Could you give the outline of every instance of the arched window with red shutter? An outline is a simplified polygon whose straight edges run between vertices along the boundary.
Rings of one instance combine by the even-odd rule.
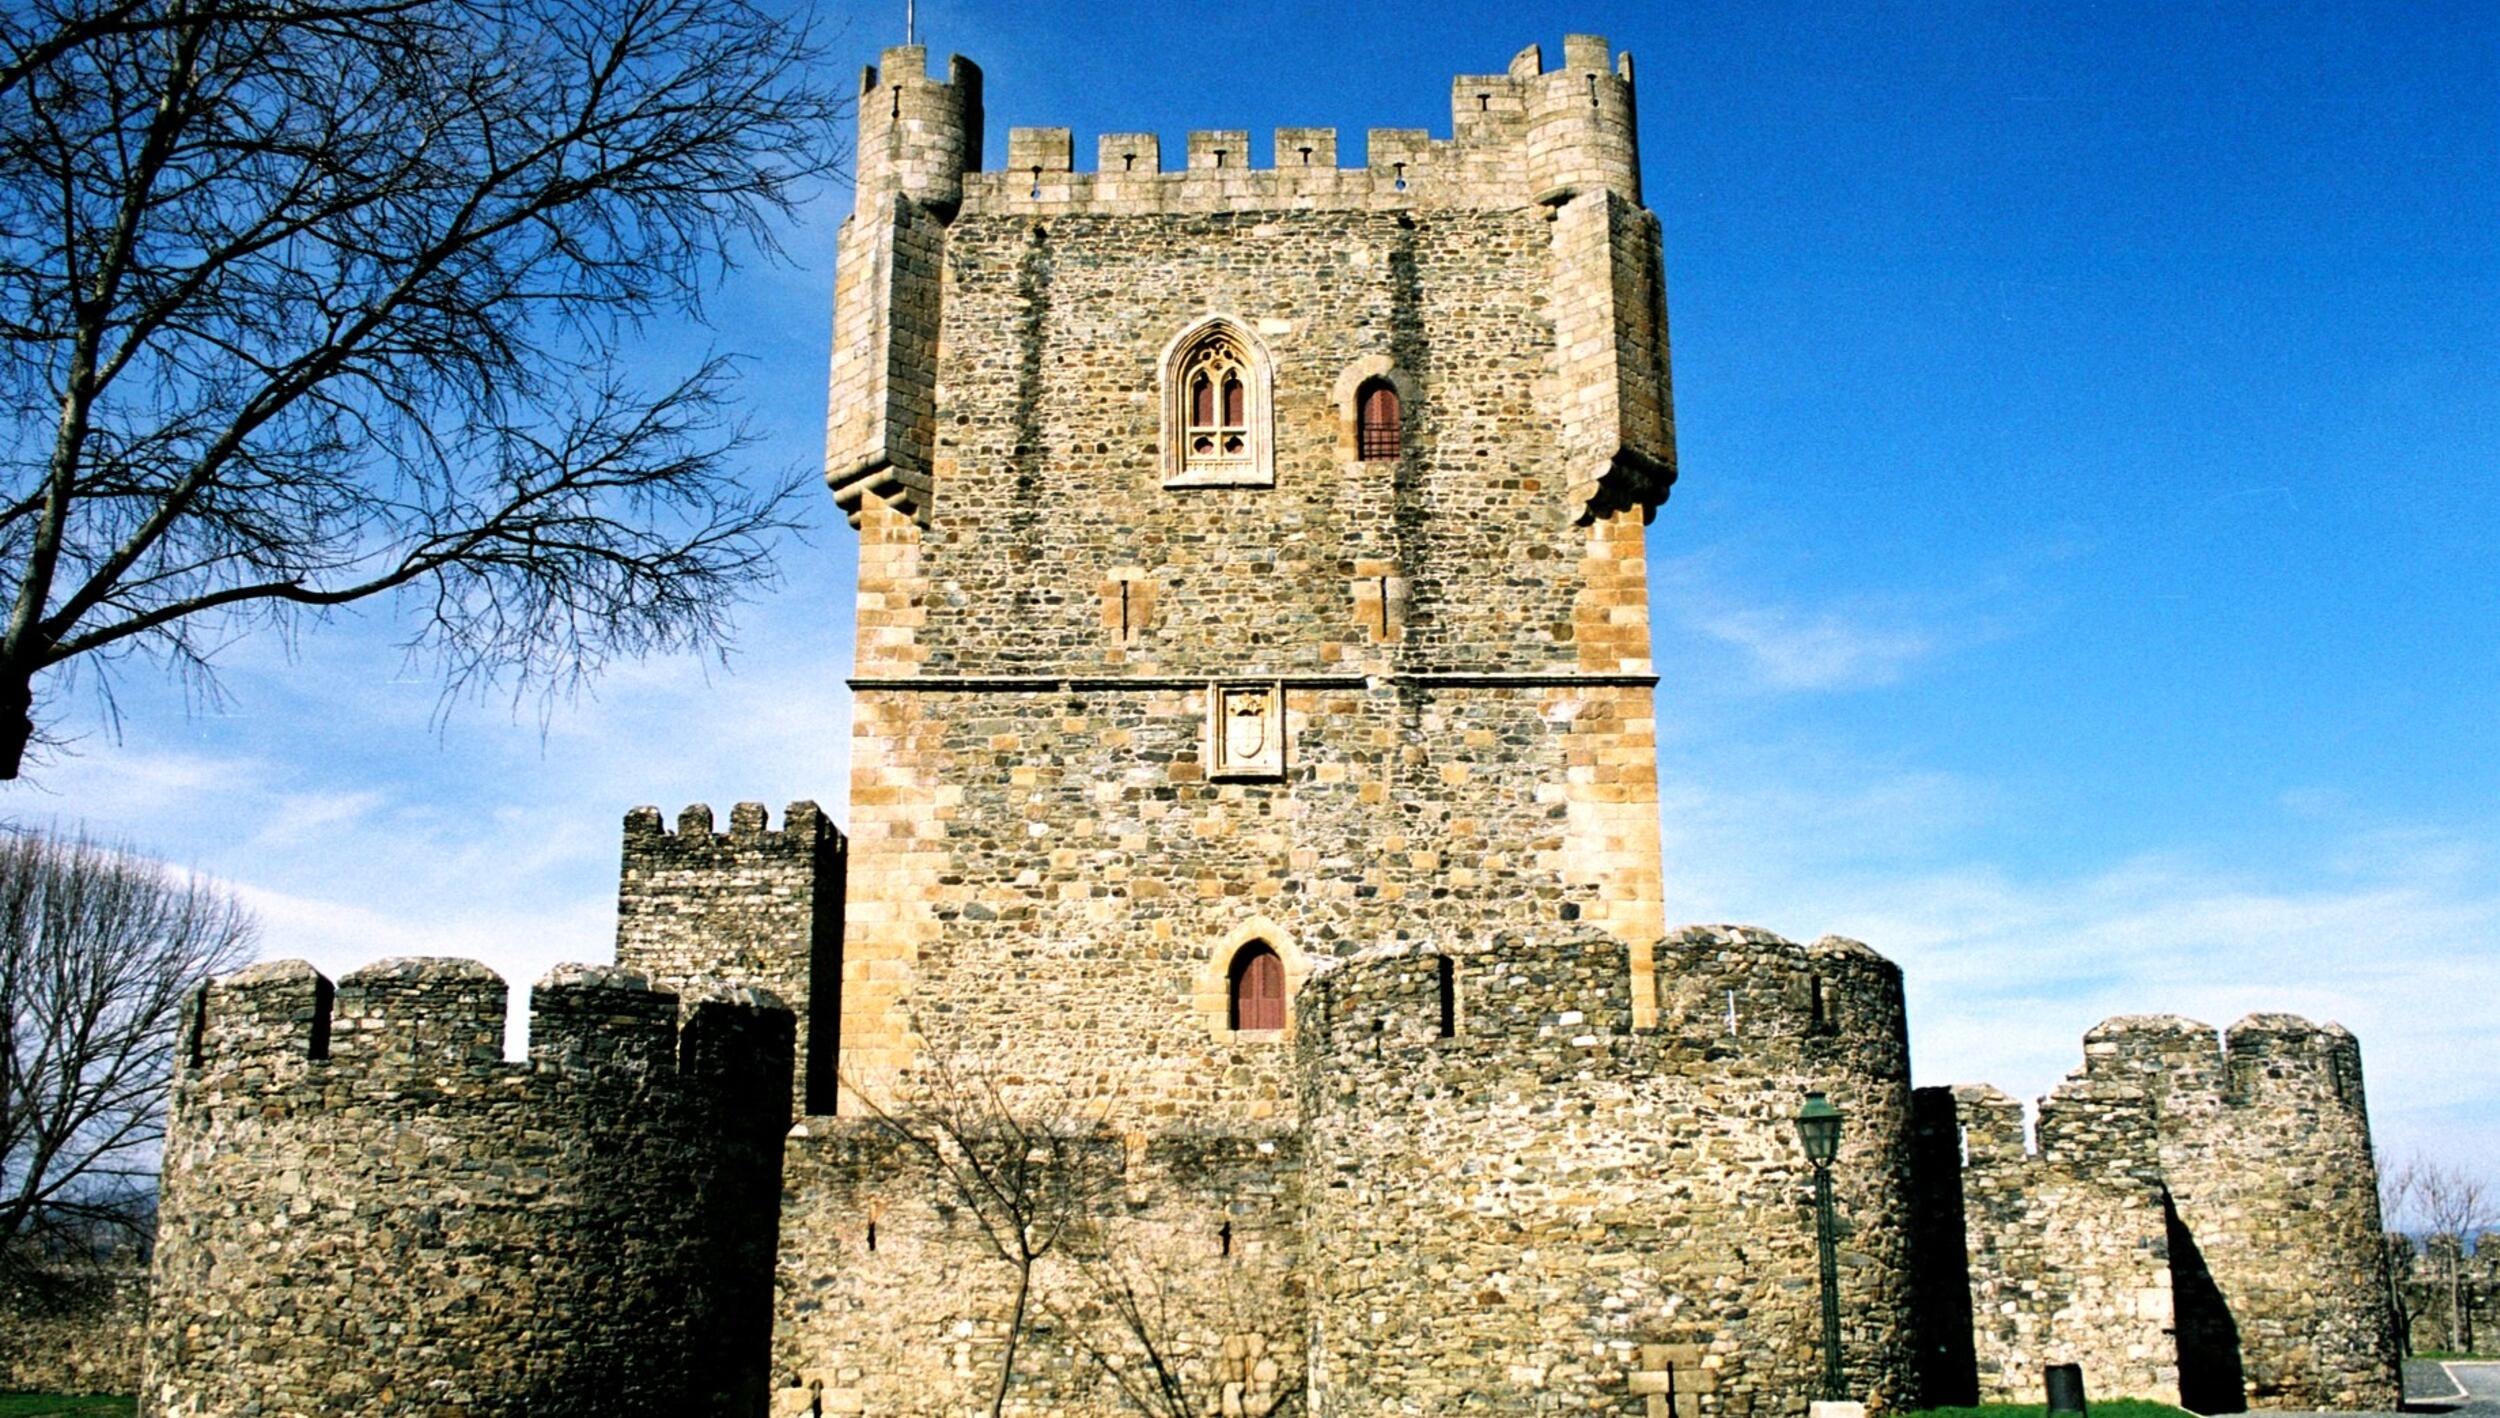
[[[1230,967],[1230,1027],[1240,1032],[1282,1030],[1285,1026],[1285,978],[1282,960],[1266,942],[1253,941],[1237,952]]]
[[[1363,383],[1357,394],[1357,451],[1361,460],[1392,460],[1402,453],[1402,413],[1396,388],[1385,379],[1376,378]]]

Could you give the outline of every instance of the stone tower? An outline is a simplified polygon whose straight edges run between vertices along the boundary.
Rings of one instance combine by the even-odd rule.
[[[861,80],[858,206],[841,234],[827,476],[860,535],[850,860],[839,1030],[844,1077],[874,1091],[932,1046],[1007,1070],[1097,1081],[1122,1114],[1250,1121],[1291,1115],[1284,1028],[1234,1028],[1233,979],[1245,951],[1280,962],[1286,1010],[1316,961],[1383,944],[1602,936],[1624,947],[1635,1018],[1652,1018],[1648,954],[1663,932],[1642,528],[1675,477],[1658,222],[1640,203],[1631,66],[1596,37],[1572,36],[1554,68],[1532,47],[1499,72],[1452,83],[1453,136],[1374,129],[1363,167],[1340,167],[1334,130],[1200,131],[1169,171],[1153,134],[1105,134],[1082,172],[1067,129],[1012,129],[1004,170],[974,171],[982,127],[978,69],[958,58],[936,82],[920,48],[893,48]]]

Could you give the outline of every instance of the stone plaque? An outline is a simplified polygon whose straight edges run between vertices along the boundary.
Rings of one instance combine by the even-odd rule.
[[[1286,728],[1282,687],[1278,681],[1210,685],[1209,702],[1210,773],[1215,778],[1280,778],[1284,772]]]

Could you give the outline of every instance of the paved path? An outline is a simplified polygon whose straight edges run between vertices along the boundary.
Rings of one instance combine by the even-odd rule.
[[[2406,1407],[2411,1411],[2452,1414],[2459,1418],[2500,1418],[2500,1363],[2475,1363],[2408,1360],[2405,1366]]]

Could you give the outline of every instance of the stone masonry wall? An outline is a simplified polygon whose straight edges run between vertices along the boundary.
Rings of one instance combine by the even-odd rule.
[[[1366,950],[1316,971],[1301,1003],[1300,1074],[1309,1151],[1308,1283],[1312,1286],[1314,1412],[1667,1412],[1711,1414],[1797,1414],[1816,1388],[1820,1348],[1811,1178],[1792,1121],[1807,1090],[1824,1089],[1848,1115],[1835,1181],[1841,1222],[1843,1343],[1850,1389],[1879,1409],[1912,1403],[1907,1250],[1907,1056],[1898,971],[1860,945],[1831,938],[1806,949],[1744,927],[1680,931],[1662,946],[1658,1025],[1635,1027],[1625,948],[1601,937],[1531,946],[1512,937],[1439,952],[1403,945]]]
[[[1004,1411],[1015,1415],[1136,1413],[1114,1373],[1150,1383],[1150,1344],[1198,1412],[1251,1416],[1294,1411],[1305,1371],[1300,1232],[1301,1142],[1277,1128],[1122,1134],[1088,1126],[1064,1182],[1088,1196],[1084,1222],[1036,1269],[1031,1313]],[[851,1413],[933,1415],[984,1411],[999,1377],[1015,1279],[963,1194],[878,1120],[810,1118],[789,1140],[775,1366],[775,1418]],[[926,1116],[902,1107],[892,1124],[929,1136]]]
[[[2252,1407],[2345,1408],[2394,1407],[2401,1394],[2381,1264],[2378,1197],[2357,1040],[2339,1026],[2262,1013],[2237,1022],[2217,1040],[2210,1027],[2171,1017],[2116,1018],[2087,1035],[2084,1075],[2139,1086],[2154,1100],[2161,1171],[2175,1218],[2171,1238],[2181,1333],[2183,1401],[2228,1403],[2234,1380]]]
[[[1959,1225],[1937,1229],[1919,1255],[1923,1281],[1932,1271],[1937,1309],[1919,1319],[1924,1351],[1948,1356],[1925,1375],[1930,1403],[2037,1403],[2049,1364],[2079,1364],[2089,1396],[2178,1403],[2178,1363],[2166,1229],[2158,1183],[2111,1161],[2142,1163],[2150,1151],[2132,1143],[2115,1148],[2056,1117],[2044,1125],[2044,1151],[2029,1151],[2021,1103],[1987,1086],[1918,1089],[1921,1130],[1936,1140],[1921,1147],[1920,1209],[1954,1212]]]
[[[503,1062],[504,982],[472,961],[393,959],[349,974],[335,988],[301,961],[261,964],[204,988],[183,1041],[167,1147],[141,1412],[152,1415],[470,1415],[475,1418],[762,1415],[766,1402],[774,1209],[792,1049],[789,1012],[751,990],[700,1000],[677,1025],[678,1000],[617,969],[560,966],[533,990],[530,1062]]]
[[[2041,1103],[2038,1158],[2020,1158],[2020,1111],[1989,1089],[1957,1095],[1968,1163],[1959,1179],[1971,1226],[1967,1259],[1981,1392],[2030,1398],[2040,1363],[2076,1360],[2105,1375],[2109,1390],[2163,1396],[2169,1384],[2191,1410],[2393,1408],[2400,1399],[2394,1329],[2378,1235],[2378,1206],[2357,1044],[2346,1030],[2285,1015],[2250,1015],[2218,1039],[2210,1026],[2166,1015],[2110,1019],[2086,1035],[2084,1065]],[[2167,1281],[2166,1300],[2144,1283],[2156,1233]],[[2172,1332],[2166,1373],[2155,1335],[2166,1322]]]
[[[635,807],[624,819],[616,962],[664,991],[689,992],[699,983],[758,987],[789,1005],[797,1020],[797,1111],[833,1111],[838,1052],[846,840],[812,800],[789,804],[781,830],[770,830],[764,804],[744,801],[733,808],[727,833],[715,832],[712,808],[698,803],[680,812],[676,833],[665,831],[657,808]]]
[[[0,1291],[0,1393],[25,1391],[63,1394],[128,1395],[139,1388],[142,1339],[150,1304],[146,1272],[115,1262],[99,1267],[64,1268],[37,1287]]]

